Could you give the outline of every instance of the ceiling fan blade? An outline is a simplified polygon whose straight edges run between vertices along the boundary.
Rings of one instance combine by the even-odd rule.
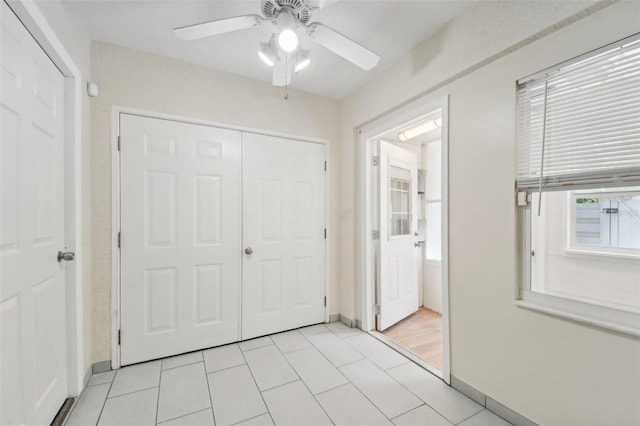
[[[261,24],[264,19],[257,15],[245,15],[236,17],[207,22],[199,24],[191,25],[174,29],[174,34],[178,37],[184,40],[193,40],[240,30],[257,26]]]
[[[292,68],[286,59],[282,59],[275,62],[273,68],[273,75],[272,84],[279,87],[291,84],[292,74]]]
[[[370,70],[376,66],[380,60],[379,56],[361,45],[332,29],[320,23],[313,23],[308,26],[308,33],[311,38],[320,45],[337,54],[366,71]]]
[[[311,0],[310,2],[311,6],[315,9],[321,9],[329,6],[339,1],[340,0]]]

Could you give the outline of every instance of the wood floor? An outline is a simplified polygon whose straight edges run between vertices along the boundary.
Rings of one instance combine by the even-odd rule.
[[[428,362],[442,371],[443,366],[442,339],[442,315],[423,307],[420,307],[418,311],[381,333],[382,334]]]

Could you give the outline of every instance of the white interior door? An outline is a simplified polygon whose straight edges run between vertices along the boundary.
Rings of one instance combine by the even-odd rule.
[[[241,132],[206,126],[121,114],[120,122],[121,168],[121,361],[123,365],[231,342],[239,340],[241,265]]]
[[[325,196],[325,149],[323,145],[243,132],[243,235],[245,251],[243,265],[242,338],[245,339],[325,321],[325,278],[326,274],[325,247]]]
[[[63,100],[64,78],[6,4],[1,2],[1,134],[0,155],[1,161],[0,296],[0,324],[1,376],[0,425],[29,424],[49,424],[67,396],[66,340],[64,264],[57,261],[57,252],[64,249],[64,175],[63,139],[64,133]]]
[[[382,331],[416,311],[419,306],[418,269],[420,249],[415,246],[417,226],[417,156],[411,152],[380,140],[379,145],[379,207],[380,229],[379,233],[380,245],[379,278],[377,285],[376,298],[380,307],[380,311],[377,317],[377,329]]]

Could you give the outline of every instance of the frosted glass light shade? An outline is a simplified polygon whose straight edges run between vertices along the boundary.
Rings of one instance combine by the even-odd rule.
[[[278,36],[278,44],[282,50],[288,53],[295,51],[297,47],[299,42],[297,34],[292,30],[287,28],[287,29],[282,30]]]

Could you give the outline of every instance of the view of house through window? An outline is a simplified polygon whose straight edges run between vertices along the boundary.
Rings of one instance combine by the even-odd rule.
[[[640,188],[631,188],[627,191],[621,190],[600,192],[576,191],[571,195],[572,207],[572,246],[576,248],[592,249],[596,250],[601,248],[614,249],[634,249],[640,251]]]

